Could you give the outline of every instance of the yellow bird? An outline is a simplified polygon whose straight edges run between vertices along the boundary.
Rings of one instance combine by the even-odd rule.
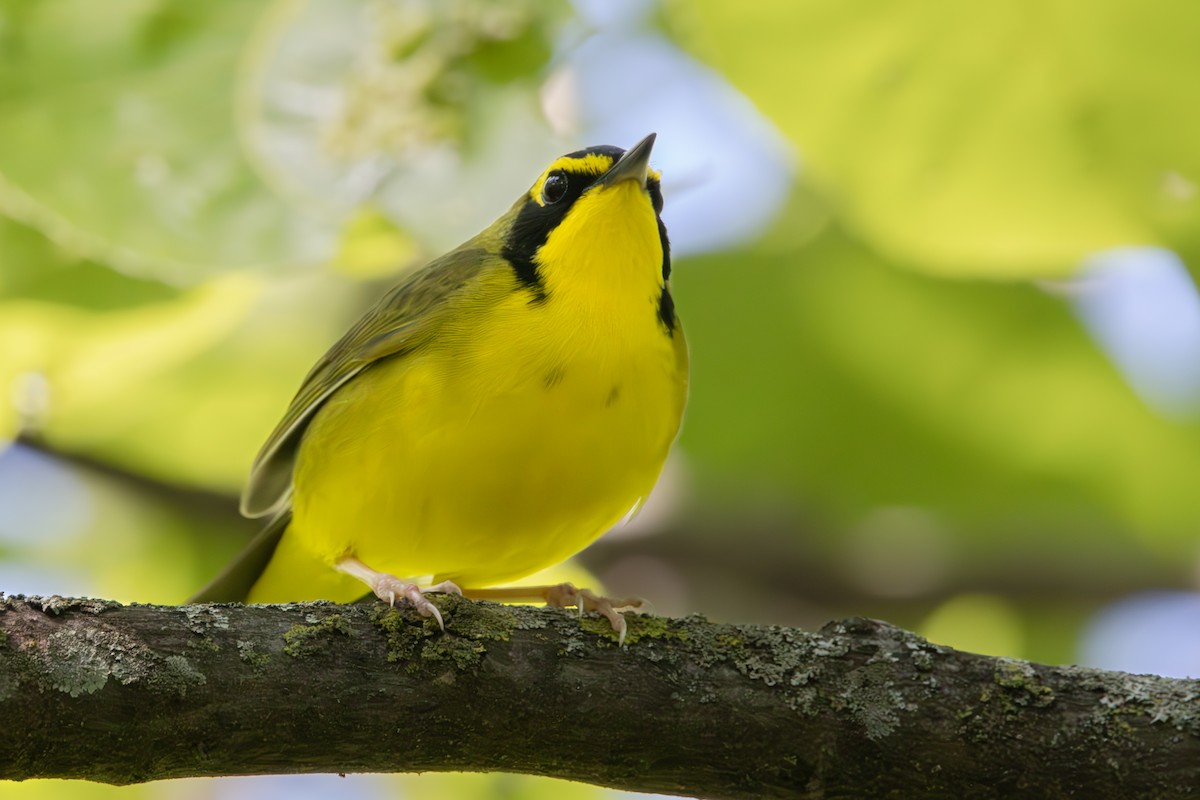
[[[473,597],[528,599],[598,610],[623,634],[625,622],[608,601],[569,585],[486,590],[567,560],[639,506],[654,485],[682,420],[688,381],[688,352],[669,289],[670,257],[658,171],[649,169],[653,133],[626,152],[611,146],[592,147],[557,158],[507,212],[477,236],[411,274],[385,294],[313,367],[253,465],[240,508],[247,517],[274,516],[268,527],[192,601],[282,602],[321,599],[345,602],[362,597],[365,587],[389,602],[405,599],[426,616],[442,617],[423,592],[461,590]]]

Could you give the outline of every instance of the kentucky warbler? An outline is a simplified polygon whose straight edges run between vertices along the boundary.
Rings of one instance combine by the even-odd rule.
[[[562,561],[581,550],[640,504],[653,487],[681,422],[688,379],[688,351],[669,290],[670,258],[658,172],[648,169],[653,133],[626,152],[611,146],[592,147],[557,158],[507,212],[477,236],[411,274],[384,295],[313,367],[253,465],[240,507],[247,517],[275,516],[249,547],[192,600],[268,602],[357,599],[367,587],[383,600],[408,599],[424,616],[441,616],[422,591],[457,591],[461,585],[469,596],[532,596],[601,610],[622,633],[625,621],[601,598],[565,587],[470,591],[516,580]]]

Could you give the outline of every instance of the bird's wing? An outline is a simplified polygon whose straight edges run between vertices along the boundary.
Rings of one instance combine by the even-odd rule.
[[[279,512],[289,507],[294,459],[302,436],[317,410],[341,386],[372,364],[382,359],[405,355],[422,346],[437,329],[443,314],[453,306],[452,299],[495,258],[475,242],[470,242],[430,263],[393,288],[354,325],[317,363],[307,375],[284,415],[258,454],[241,501],[241,512],[248,517],[259,517]]]

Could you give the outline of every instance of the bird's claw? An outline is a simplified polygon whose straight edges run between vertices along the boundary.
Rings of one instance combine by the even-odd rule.
[[[620,612],[627,609],[644,614],[649,608],[648,602],[640,598],[614,599],[598,595],[586,588],[580,589],[569,583],[563,583],[548,588],[545,595],[547,605],[561,608],[576,607],[581,618],[585,611],[594,611],[606,617],[617,634],[619,646],[623,646],[626,638],[628,627],[626,619]]]
[[[449,581],[445,581],[422,590],[417,584],[404,581],[389,575],[381,575],[372,584],[372,589],[377,597],[388,602],[391,607],[395,607],[398,598],[405,600],[422,616],[434,618],[443,632],[445,628],[443,618],[438,608],[424,594],[434,592],[463,595],[457,585]]]

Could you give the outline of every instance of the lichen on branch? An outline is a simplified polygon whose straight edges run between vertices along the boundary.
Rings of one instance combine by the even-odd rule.
[[[858,618],[832,623],[815,632],[772,626],[716,624],[698,616],[676,619],[630,616],[626,647],[619,646],[607,621],[555,609],[496,605],[445,595],[435,597],[447,624],[443,633],[432,620],[378,604],[206,605],[167,607],[60,598],[0,597],[0,713],[8,733],[0,739],[0,780],[58,776],[124,784],[165,778],[288,772],[510,771],[559,777],[626,789],[718,798],[864,796],[945,797],[1185,797],[1200,789],[1200,683],[986,657],[942,647],[886,623]]]

